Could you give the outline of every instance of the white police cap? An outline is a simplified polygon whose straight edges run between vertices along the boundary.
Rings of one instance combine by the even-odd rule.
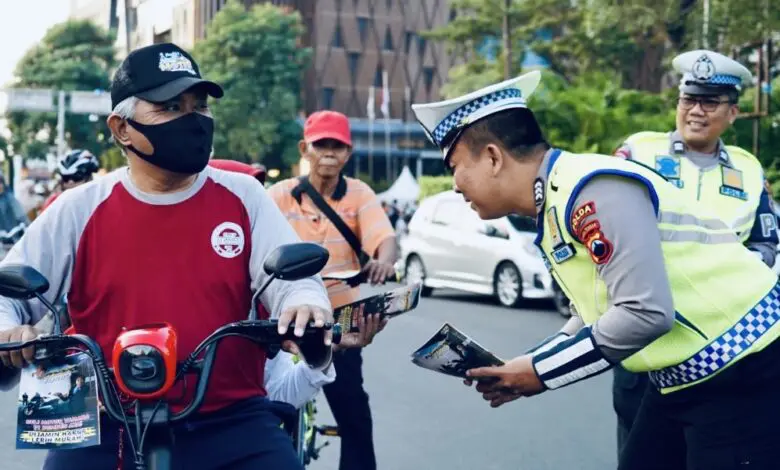
[[[693,94],[719,94],[733,90],[741,91],[743,83],[752,81],[752,74],[748,69],[738,62],[726,56],[716,52],[705,50],[695,50],[681,54],[674,58],[672,64],[675,70],[682,74],[679,89],[683,92]]]
[[[527,108],[527,98],[534,92],[540,81],[542,74],[538,71],[533,71],[511,79],[507,80],[457,98],[438,102],[423,104],[415,104],[411,106],[416,118],[424,129],[429,139],[441,149],[446,159],[453,143],[457,141],[457,136],[469,125],[483,118],[500,111],[515,108]]]

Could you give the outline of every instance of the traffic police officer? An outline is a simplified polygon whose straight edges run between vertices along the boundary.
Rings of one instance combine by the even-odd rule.
[[[754,469],[777,468],[775,447],[780,435],[780,409],[775,403],[780,384],[780,340],[780,286],[776,275],[744,246],[733,230],[703,204],[687,197],[656,172],[637,163],[602,155],[577,155],[550,147],[526,101],[540,80],[540,72],[532,72],[455,99],[411,107],[431,140],[441,148],[457,189],[484,220],[515,213],[537,217],[538,231],[536,242],[550,270],[581,316],[572,318],[564,329],[502,366],[469,370],[472,379],[496,378],[477,385],[477,390],[495,407],[519,398],[569,385],[607,371],[619,363],[633,372],[650,372],[653,387],[649,387],[620,461],[620,469],[725,470],[748,464]]]
[[[679,87],[680,92],[677,104],[676,130],[670,133],[640,132],[629,137],[616,152],[617,156],[632,159],[656,170],[689,197],[699,200],[730,225],[748,248],[753,251],[770,267],[774,265],[778,239],[771,199],[764,186],[764,174],[760,162],[750,153],[738,147],[724,145],[720,137],[735,120],[738,112],[737,104],[742,85],[751,81],[751,73],[739,63],[719,53],[705,50],[696,50],[681,54],[673,60],[673,68],[682,75]],[[614,370],[613,405],[617,415],[618,452],[624,445],[648,382],[647,374],[633,374],[618,365]]]

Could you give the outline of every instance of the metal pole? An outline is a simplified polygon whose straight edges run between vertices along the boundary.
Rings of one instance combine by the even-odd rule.
[[[374,179],[373,151],[374,129],[374,121],[373,117],[369,117],[369,128],[368,151],[368,168],[369,178],[372,182]]]
[[[392,176],[390,140],[389,124],[389,120],[387,116],[384,117],[385,139],[385,149],[386,171],[386,177],[389,183],[391,181]]]
[[[762,45],[759,45],[758,50],[758,59],[756,65],[756,77],[758,81],[758,84],[755,96],[754,105],[754,110],[756,114],[756,117],[753,121],[753,154],[759,159],[760,145],[760,118],[762,99],[762,85],[761,87],[762,79],[762,68],[764,60],[764,50]]]
[[[511,77],[511,68],[512,60],[510,30],[509,12],[511,5],[511,0],[505,0],[505,4],[503,22],[503,32],[504,54],[505,54],[504,61],[504,79],[507,80]]]
[[[58,153],[57,157],[64,155],[66,149],[65,136],[65,91],[60,90],[58,98],[58,109],[57,132],[57,145]]]
[[[709,29],[710,9],[710,4],[709,0],[704,0],[703,5],[703,14],[702,37],[703,35],[702,42],[703,48],[707,49],[709,47],[708,42]]]

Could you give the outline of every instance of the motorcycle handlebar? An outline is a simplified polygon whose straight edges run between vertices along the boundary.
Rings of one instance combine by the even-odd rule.
[[[323,281],[339,281],[345,283],[351,287],[355,287],[368,281],[368,272],[362,271],[355,275],[350,277],[339,276],[338,273],[330,273],[330,275],[322,275]],[[386,278],[384,282],[401,282],[400,276],[396,273]]]
[[[325,332],[333,326],[327,322],[324,327],[319,328],[309,324],[305,329],[302,337],[295,336],[293,327],[283,335],[278,334],[278,320],[245,320],[222,326],[202,341],[183,363],[176,376],[177,381],[193,367],[201,354],[205,352],[201,366],[197,370],[197,387],[192,401],[181,411],[170,415],[170,422],[181,421],[199,410],[204,400],[219,342],[228,336],[236,336],[248,339],[269,349],[279,349],[283,342],[290,340],[297,342],[304,358],[309,357],[311,362],[316,364],[317,352],[322,349],[322,358],[327,356],[324,340]],[[22,350],[31,347],[48,347],[52,355],[61,354],[70,349],[83,348],[94,364],[99,388],[106,411],[113,420],[122,422],[126,420],[120,399],[111,377],[111,372],[107,366],[101,349],[97,343],[89,337],[81,334],[67,335],[62,334],[39,337],[33,340],[22,342],[0,343],[0,352],[10,352]]]

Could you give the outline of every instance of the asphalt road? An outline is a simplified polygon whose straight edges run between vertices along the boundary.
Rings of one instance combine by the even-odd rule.
[[[511,310],[498,307],[488,299],[449,291],[441,291],[423,300],[416,311],[395,319],[364,353],[365,380],[374,413],[375,437],[379,467],[384,470],[401,470],[415,468],[462,470],[480,469],[557,470],[571,468],[582,470],[602,470],[615,468],[615,419],[611,409],[610,386],[611,375],[607,374],[563,389],[524,399],[493,409],[474,391],[462,385],[459,380],[419,368],[411,363],[409,356],[447,321],[501,357],[509,359],[559,328],[565,321],[545,303],[532,303],[521,309]],[[15,394],[0,394],[0,453],[3,457],[3,470],[40,469],[43,456],[39,451],[14,451]],[[310,467],[314,470],[337,470],[339,445],[336,439]],[[319,401],[319,422],[333,423],[323,396]]]

